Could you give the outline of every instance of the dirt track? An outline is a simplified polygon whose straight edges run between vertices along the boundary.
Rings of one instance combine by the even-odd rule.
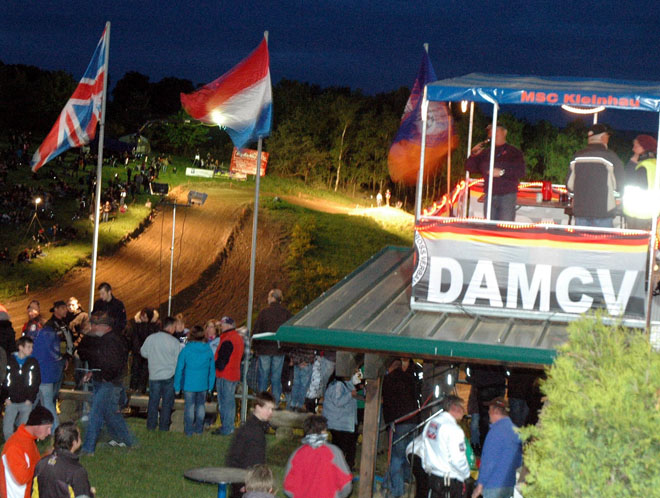
[[[240,322],[246,320],[252,223],[252,199],[249,191],[215,187],[203,207],[177,208],[172,313],[183,312],[186,317],[187,325],[200,324],[207,319],[230,315]],[[129,320],[144,306],[160,306],[165,313],[167,308],[172,224],[172,208],[166,206],[157,212],[153,222],[139,237],[127,243],[112,256],[98,260],[96,282],[108,281],[112,286],[114,294],[124,302]],[[6,303],[14,327],[18,329],[26,319],[25,309],[30,299],[38,299],[42,305],[42,316],[50,317],[49,308],[55,300],[77,296],[86,309],[89,296],[90,268],[79,268],[70,272],[53,287],[34,292],[19,299]],[[283,285],[280,268],[280,228],[260,218],[255,293],[255,311],[263,306],[269,288],[272,283]],[[178,202],[185,202],[185,193],[181,193]]]

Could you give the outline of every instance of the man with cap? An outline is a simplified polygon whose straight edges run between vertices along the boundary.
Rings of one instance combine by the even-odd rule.
[[[31,496],[33,476],[37,463],[41,457],[35,441],[44,439],[50,435],[53,422],[53,416],[44,406],[36,406],[30,414],[26,423],[19,426],[15,433],[7,440],[3,448],[0,460],[0,495],[4,498],[27,498]]]
[[[216,384],[218,403],[218,408],[222,425],[212,434],[221,435],[231,435],[234,430],[235,408],[235,394],[237,385],[241,377],[241,362],[244,350],[244,343],[243,339],[236,329],[234,320],[226,316],[220,320],[221,328],[220,342],[215,354]]]
[[[621,160],[613,151],[608,150],[608,145],[611,134],[609,127],[603,124],[595,124],[588,129],[588,143],[587,147],[577,152],[571,162],[566,182],[567,189],[574,194],[573,201],[573,215],[575,219],[575,225],[612,228],[616,209],[616,204],[614,192],[623,188],[624,174],[624,168]]]
[[[476,498],[481,495],[485,498],[509,498],[513,496],[516,479],[516,469],[522,465],[522,443],[508,414],[508,404],[504,397],[498,397],[486,403],[489,408],[489,417],[491,425],[484,443],[481,459],[481,463],[477,485],[471,497]]]
[[[525,175],[526,166],[523,155],[520,150],[506,142],[508,130],[505,125],[498,123],[495,134],[495,153],[494,157],[491,214],[491,220],[515,221],[515,212],[519,180]],[[487,195],[490,170],[490,148],[489,144],[492,128],[490,124],[487,128],[488,138],[472,148],[471,154],[465,164],[466,170],[472,173],[480,173],[484,179],[484,217],[487,217],[488,202]]]
[[[94,453],[97,440],[104,422],[114,438],[109,444],[122,447],[133,446],[136,442],[119,410],[119,401],[122,388],[122,379],[126,366],[128,355],[127,345],[122,336],[113,329],[113,321],[108,312],[96,311],[90,316],[91,330],[82,340],[78,349],[82,361],[87,361],[91,370],[85,376],[84,381],[93,380],[93,393],[88,426],[81,452],[88,454]]]
[[[66,303],[62,301],[56,301],[51,309],[53,315],[42,328],[34,333],[33,357],[38,361],[41,374],[41,380],[37,402],[47,408],[53,416],[53,429],[56,429],[59,423],[55,402],[57,397],[65,363],[61,350],[57,327],[61,326],[65,327],[63,320],[67,312]]]

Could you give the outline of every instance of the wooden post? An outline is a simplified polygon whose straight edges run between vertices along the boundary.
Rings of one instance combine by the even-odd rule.
[[[373,490],[376,456],[378,439],[379,419],[382,385],[382,377],[366,380],[365,391],[366,398],[364,415],[361,458],[360,466],[359,495],[360,498],[367,498],[372,496]]]

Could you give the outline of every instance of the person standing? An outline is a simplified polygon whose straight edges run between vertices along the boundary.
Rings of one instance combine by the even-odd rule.
[[[42,318],[40,310],[40,304],[38,300],[32,300],[27,307],[27,312],[28,318],[27,322],[23,325],[22,330],[22,335],[27,335],[34,339],[36,332],[42,328],[44,324],[45,320]]]
[[[147,337],[159,331],[160,327],[160,323],[158,311],[149,307],[145,307],[136,314],[134,319],[135,321],[130,338],[132,359],[131,366],[130,384],[129,385],[130,389],[142,393],[146,393],[149,376],[147,360],[141,355],[140,351]]]
[[[174,403],[174,379],[178,357],[182,347],[179,342],[173,335],[177,320],[169,315],[163,322],[163,330],[147,337],[140,350],[141,355],[148,360],[149,378],[149,399],[147,417],[147,430],[155,430],[157,425],[161,431],[168,431],[171,421],[171,414]]]
[[[220,320],[221,331],[220,342],[215,356],[216,386],[219,412],[222,426],[212,433],[216,435],[230,435],[234,432],[235,412],[235,394],[237,385],[241,377],[241,362],[244,351],[244,340],[236,329],[234,320],[226,316]]]
[[[105,311],[109,314],[113,321],[113,330],[119,334],[120,336],[124,334],[127,322],[125,306],[122,301],[114,297],[112,289],[109,283],[104,282],[98,285],[98,289],[99,298],[94,303],[92,312],[101,311]]]
[[[281,378],[284,361],[284,353],[279,347],[279,342],[254,340],[253,346],[258,359],[258,391],[266,391],[270,383],[273,397],[277,406],[280,401],[282,390]],[[275,333],[281,325],[287,321],[292,315],[282,304],[283,295],[281,289],[270,289],[267,299],[268,306],[260,312],[252,330],[252,335],[270,332]]]
[[[509,498],[513,497],[516,480],[516,471],[522,464],[522,444],[520,439],[508,414],[508,405],[504,397],[498,397],[487,403],[489,409],[488,413],[491,425],[483,447],[478,483],[472,494],[472,498],[478,498],[480,494],[485,498]]]
[[[350,495],[352,488],[352,475],[341,451],[337,446],[327,443],[327,422],[324,416],[310,415],[303,423],[304,436],[302,440],[302,445],[293,452],[286,465],[283,486],[283,490],[286,495],[293,498],[305,498],[309,497],[328,498],[343,498]]]
[[[88,361],[90,370],[85,376],[84,381],[93,380],[93,392],[89,417],[89,422],[82,448],[82,452],[90,455],[94,453],[98,437],[105,423],[112,434],[119,441],[113,440],[109,443],[116,446],[132,446],[137,443],[120,412],[119,402],[122,389],[122,378],[126,368],[128,353],[126,342],[113,328],[114,322],[108,312],[102,311],[95,311],[90,318],[91,328],[90,333],[83,338],[79,347],[79,353],[82,361]]]
[[[508,131],[505,125],[498,123],[495,132],[495,143],[492,190],[491,215],[491,220],[510,221],[515,221],[515,216],[518,187],[520,181],[525,174],[526,167],[522,151],[507,143],[507,137]],[[486,129],[488,137],[485,141],[479,143],[472,148],[471,154],[465,164],[466,170],[472,173],[480,173],[484,180],[484,217],[487,217],[488,203],[488,186],[490,171],[490,163],[491,149],[489,145],[492,129],[492,125],[488,125]]]
[[[653,217],[654,204],[653,199],[656,195],[654,187],[656,168],[656,162],[657,140],[651,136],[642,134],[637,136],[633,141],[633,155],[625,166],[625,185],[622,200],[626,223],[626,228],[633,229],[650,230]]]
[[[456,396],[450,395],[445,398],[444,405],[444,411],[440,412],[425,425],[421,437],[419,452],[423,467],[429,476],[429,486],[432,490],[431,497],[436,498],[462,498],[466,497],[465,481],[470,475],[470,467],[466,452],[466,439],[463,430],[458,424],[466,413],[462,400]]]
[[[60,344],[60,339],[56,331],[52,326],[52,321],[49,321],[44,327],[34,333],[34,339],[33,356],[38,361],[41,375],[41,380],[37,402],[47,408],[53,416],[53,428],[56,429],[58,424],[58,419],[55,402],[59,388],[65,361],[61,353]],[[66,315],[66,304],[62,301],[55,302],[54,310],[63,309]]]
[[[269,422],[272,416],[275,405],[273,396],[267,392],[261,392],[256,396],[253,410],[244,423],[235,433],[232,438],[225,462],[228,467],[247,469],[255,465],[266,463],[266,440],[265,435],[269,427]],[[241,497],[242,483],[232,485],[232,497]]]
[[[624,169],[621,159],[613,152],[608,149],[609,140],[612,132],[606,124],[595,124],[589,128],[587,136],[589,141],[587,147],[577,152],[571,162],[566,182],[567,189],[574,194],[573,201],[573,214],[575,218],[575,225],[609,228],[613,227],[613,221],[616,211],[615,191],[623,188],[624,176]]]
[[[409,472],[409,464],[406,458],[406,447],[414,437],[414,430],[418,421],[418,395],[419,391],[416,378],[413,371],[412,361],[408,358],[400,358],[392,362],[383,380],[382,395],[383,420],[390,428],[391,442],[399,440],[391,449],[391,456],[389,468],[383,486],[396,498],[404,495],[404,478]]]
[[[36,359],[31,356],[33,348],[33,340],[27,336],[22,336],[17,340],[18,351],[10,354],[7,362],[6,373],[3,386],[7,393],[3,422],[3,431],[5,442],[14,433],[15,425],[25,424],[37,398],[41,379],[39,365]]]
[[[178,356],[174,380],[174,388],[177,393],[183,391],[185,405],[184,410],[184,433],[188,436],[195,434],[202,434],[204,426],[206,393],[212,393],[215,383],[215,377],[214,356],[211,350],[205,342],[205,330],[199,326],[194,326],[188,335],[188,340],[185,346]]]
[[[0,305],[0,346],[5,352],[7,356],[16,351],[17,349],[15,333],[9,314],[4,306]]]
[[[328,422],[328,427],[332,436],[332,442],[341,449],[349,467],[352,471],[355,465],[356,447],[358,435],[356,431],[357,421],[357,392],[351,381],[346,379],[336,379],[330,382],[324,394],[323,413]]]
[[[51,432],[53,421],[52,414],[42,406],[36,406],[30,414],[26,423],[19,426],[15,433],[7,440],[2,450],[0,461],[0,495],[4,498],[29,498],[32,494],[32,483],[36,465],[40,458],[40,454],[35,441],[47,438]]]
[[[33,483],[35,495],[41,498],[67,498],[73,496],[77,498],[93,498],[96,490],[90,486],[87,470],[80,463],[76,451],[80,448],[82,443],[79,430],[74,422],[65,422],[59,426],[54,435],[54,449],[52,453],[42,458],[37,464],[35,470],[35,477]]]

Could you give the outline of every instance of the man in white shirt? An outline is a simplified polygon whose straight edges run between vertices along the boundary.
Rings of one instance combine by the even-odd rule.
[[[161,431],[168,431],[171,421],[171,414],[174,403],[174,378],[178,356],[181,350],[181,344],[173,335],[176,325],[176,319],[168,316],[163,323],[163,330],[147,337],[140,350],[141,355],[148,360],[149,380],[149,399],[147,417],[147,430],[155,430],[157,425]],[[159,407],[162,398],[159,421]]]
[[[421,459],[424,470],[429,474],[429,486],[431,490],[431,497],[438,498],[466,498],[465,480],[470,476],[470,468],[466,454],[466,441],[464,431],[458,424],[465,414],[465,410],[462,400],[455,396],[447,396],[444,403],[444,411],[440,412],[426,424],[422,433],[414,442],[418,447],[413,450]]]

